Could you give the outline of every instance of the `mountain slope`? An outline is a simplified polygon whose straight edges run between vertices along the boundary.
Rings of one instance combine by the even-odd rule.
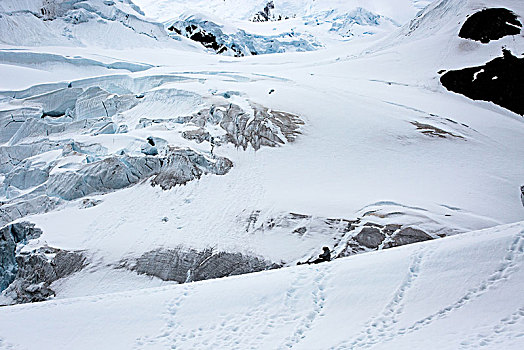
[[[135,14],[137,23],[163,31],[164,25],[147,18],[126,2],[110,5],[93,0],[91,6],[120,9],[99,26],[98,9],[94,20],[83,23],[97,35],[94,41],[80,33],[74,41],[24,47],[24,42],[0,45],[0,72],[9,72],[0,93],[0,170],[1,220],[7,244],[3,245],[9,272],[1,303],[43,300],[54,294],[59,299],[150,287],[293,265],[316,257],[323,246],[328,246],[335,258],[522,221],[523,210],[520,199],[523,174],[524,127],[522,117],[490,102],[475,101],[446,90],[440,82],[441,71],[482,64],[501,54],[503,45],[518,55],[523,44],[522,35],[507,36],[485,44],[458,36],[467,17],[490,3],[486,1],[444,1],[436,2],[416,16],[420,2],[402,1],[397,13],[388,1],[369,2],[369,9],[380,15],[375,35],[356,35],[350,39],[329,31],[336,17],[354,20],[373,17],[363,10],[352,11],[361,2],[312,2],[292,19],[261,23],[249,22],[246,14],[258,6],[236,8],[239,2],[214,2],[224,30],[244,28],[262,36],[315,26],[314,38],[326,45],[315,51],[236,57],[220,56],[176,35],[159,40],[131,30],[119,20],[125,11]],[[19,2],[12,15],[26,7],[32,20],[44,26],[66,25],[62,15],[51,21],[35,16],[34,2]],[[98,43],[106,37],[105,25],[117,26],[128,34],[113,47]],[[497,6],[508,6],[518,17],[524,14],[521,2],[499,0]],[[19,236],[17,227],[40,229],[38,236]],[[53,268],[70,260],[76,263],[63,275]],[[84,2],[68,2],[68,13]],[[5,43],[12,38],[0,32]]]
[[[313,266],[302,266],[244,276],[139,291],[0,308],[0,344],[5,348],[62,348],[89,349],[96,348],[131,349],[197,348],[201,349],[234,348],[361,349],[399,349],[408,347],[448,349],[520,349],[523,343],[524,329],[524,305],[518,296],[524,286],[524,222],[425,243],[418,244],[381,252],[362,255]]]

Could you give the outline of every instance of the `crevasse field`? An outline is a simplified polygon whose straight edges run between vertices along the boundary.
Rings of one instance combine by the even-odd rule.
[[[521,110],[524,99],[524,3],[520,0],[273,0],[0,0],[0,349],[524,349],[524,119]],[[325,245],[331,251],[330,263],[296,265],[316,259]],[[465,35],[466,22],[480,13],[490,14]],[[456,70],[464,73],[446,86],[442,83]]]

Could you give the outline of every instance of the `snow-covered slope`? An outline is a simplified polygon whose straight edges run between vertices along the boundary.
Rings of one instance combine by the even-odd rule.
[[[138,2],[148,14],[166,22],[166,27],[169,31],[201,43],[209,49],[224,55],[243,56],[273,53],[313,51],[333,42],[388,32],[397,27],[403,22],[415,15],[416,11],[424,7],[430,1],[398,1],[393,7],[390,2],[382,1],[365,2],[355,1],[334,1],[324,2],[287,0],[289,1],[203,1],[179,2],[167,1],[153,2],[145,0]]]
[[[447,90],[440,81],[449,71],[481,66],[503,55],[521,63],[524,41],[521,31],[485,43],[458,36],[467,18],[488,6],[506,7],[522,22],[524,6],[519,0],[468,1],[437,0],[420,12],[427,1],[297,1],[275,1],[273,12],[279,20],[264,22],[249,21],[268,4],[264,1],[139,1],[142,11],[128,1],[82,1],[48,2],[28,1],[1,2],[0,35],[0,272],[1,304],[64,299],[124,291],[141,294],[141,289],[291,266],[315,258],[326,245],[335,259],[522,221],[521,187],[524,183],[524,126],[522,116],[483,98],[475,100]],[[416,308],[405,314],[413,323],[450,305],[437,301],[433,311],[419,316]],[[467,239],[476,252],[489,243],[485,233]],[[466,80],[485,82],[486,72],[477,67]],[[473,282],[450,279],[451,288],[475,288]],[[365,342],[341,332],[331,346],[347,341]],[[345,273],[345,264],[336,262],[332,277]],[[266,275],[285,279],[296,272],[271,272]],[[494,252],[506,249],[506,241],[492,241]],[[518,69],[496,77],[493,81],[522,74]],[[444,250],[462,242],[459,238],[441,243]],[[229,57],[234,43],[245,57]],[[84,13],[87,21],[71,22],[72,15]],[[218,56],[213,44],[230,46]],[[516,102],[524,90],[517,88],[510,94]],[[195,35],[211,49],[189,40]],[[372,253],[364,260],[391,256]],[[277,340],[300,338],[288,333]],[[342,285],[332,284],[343,293],[350,293]],[[196,28],[183,26],[194,19]],[[396,290],[392,281],[385,293]]]
[[[327,1],[305,0],[273,0],[274,7],[270,12],[276,16],[300,18],[317,14],[327,11],[331,11],[340,13],[347,12],[359,7],[366,8],[370,11],[375,12],[403,23],[409,20],[420,10],[432,1],[426,0],[404,0],[393,2],[385,0],[362,1],[356,0],[331,0]],[[214,0],[176,1],[162,0],[158,1],[148,0],[136,0],[135,3],[149,16],[163,20],[167,20],[177,16],[182,13],[197,12],[207,12],[221,18],[236,21],[246,21],[252,19],[255,14],[263,10],[270,0],[255,0],[251,1],[235,0]]]
[[[176,42],[168,37],[161,24],[146,19],[140,9],[130,1],[126,0],[109,1],[95,0],[88,1],[80,0],[65,1],[61,0],[11,0],[0,3],[0,43],[17,46],[96,46],[110,48],[164,47],[177,46]]]
[[[0,346],[7,349],[29,348],[124,349],[244,349],[248,348],[265,349],[404,349],[409,348],[432,349],[521,349],[524,342],[524,306],[520,297],[524,284],[524,222],[430,242],[403,247],[387,251],[362,255],[313,266],[301,266],[237,277],[132,292],[109,294],[0,308]],[[92,283],[105,284],[103,279]]]

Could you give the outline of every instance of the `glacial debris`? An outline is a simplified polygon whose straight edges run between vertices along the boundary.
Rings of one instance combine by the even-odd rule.
[[[127,260],[122,262],[122,267],[130,269],[140,274],[144,274],[157,277],[166,281],[174,281],[181,283],[211,279],[256,272],[280,267],[279,265],[258,257],[246,255],[240,253],[222,252],[218,252],[211,249],[198,250],[180,247],[173,249],[159,249],[144,253],[143,255],[136,259]]]

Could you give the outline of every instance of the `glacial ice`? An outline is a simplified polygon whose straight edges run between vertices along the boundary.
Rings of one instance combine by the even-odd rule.
[[[78,171],[66,171],[51,175],[47,184],[47,195],[51,197],[57,197],[66,200],[72,200],[86,196],[93,193],[103,193],[124,188],[137,183],[141,180],[149,177],[154,174],[159,172],[161,165],[161,159],[152,157],[138,157],[123,156],[119,157],[110,157],[94,163],[87,164]]]
[[[9,285],[2,293],[0,300],[0,304],[4,304],[25,303],[43,301],[56,294],[50,287],[52,283],[59,279],[63,278],[81,270],[86,265],[86,259],[82,253],[77,251],[67,251],[45,246],[31,251],[21,251],[16,256],[16,261],[17,269],[15,277]]]
[[[224,175],[230,170],[233,164],[229,159],[222,157],[208,157],[192,150],[175,147],[169,147],[166,158],[163,162],[161,171],[152,180],[152,186],[158,185],[164,190],[168,190],[177,185],[184,185],[191,180],[198,179],[203,175],[207,174]]]
[[[87,2],[79,0],[64,1],[44,0],[27,0],[20,2],[14,2],[0,6],[0,15],[3,19],[0,23],[0,32],[5,33],[0,40],[6,44],[30,46],[46,45],[80,45],[84,42],[96,42],[99,46],[118,48],[128,45],[138,46],[145,43],[151,46],[163,44],[167,46],[177,42],[169,38],[161,24],[147,20],[137,6],[128,1],[111,1],[95,0]],[[119,34],[100,38],[99,32],[93,29],[93,23]],[[119,61],[113,68],[139,70],[146,67],[136,64],[128,64]],[[99,62],[91,61],[90,63],[96,65],[104,65]]]
[[[219,25],[213,22],[194,16],[189,17],[189,18],[168,23],[167,30],[195,41],[199,42],[205,47],[214,51],[219,54],[239,57],[246,56],[276,53],[291,52],[300,52],[316,50],[323,46],[312,36],[305,33],[302,34],[291,32],[282,33],[277,35],[270,35],[266,36],[248,33],[242,29],[238,29],[235,33],[224,33]]]
[[[358,7],[350,12],[342,13],[335,10],[324,11],[320,13],[316,13],[305,17],[305,25],[319,25],[326,24],[330,25],[329,31],[337,34],[345,38],[356,36],[361,36],[365,34],[374,34],[374,32],[378,30],[378,27],[387,27],[394,28],[400,25],[390,18],[372,12],[362,7]]]
[[[35,227],[35,225],[27,222],[21,222],[2,227],[0,230],[0,292],[2,291],[14,280],[18,270],[17,262],[15,257],[16,253],[17,244],[26,242],[29,239],[37,238],[42,234],[41,230]]]
[[[152,68],[152,65],[129,62],[117,61],[109,63],[102,62],[92,59],[77,57],[67,57],[60,55],[47,53],[23,51],[19,50],[0,50],[0,62],[14,65],[28,67],[49,66],[67,66],[69,65],[77,67],[98,67],[110,69],[126,70],[130,72],[137,72],[146,70]]]
[[[84,208],[96,205],[100,200],[85,197],[103,194],[146,182],[165,190],[199,179],[206,175],[226,175],[233,166],[233,162],[219,155],[219,147],[230,143],[242,149],[279,146],[294,141],[304,123],[298,116],[289,113],[272,110],[247,99],[240,92],[230,91],[230,101],[239,103],[224,103],[223,96],[205,95],[170,87],[166,84],[196,79],[170,75],[139,77],[116,75],[58,83],[37,85],[20,91],[0,91],[5,109],[1,116],[6,123],[15,118],[16,127],[4,128],[4,145],[0,146],[0,196],[3,202],[0,208],[0,226],[29,215],[43,213],[67,206],[68,202],[80,199],[77,206]],[[42,300],[54,294],[48,284],[34,280],[28,284],[22,278],[10,288],[10,296],[16,301]],[[172,130],[181,137],[208,144],[212,152],[187,148],[187,141],[182,148],[154,134],[154,130],[160,126]],[[37,257],[38,252],[28,260],[41,267],[48,263]],[[235,262],[238,257],[221,254],[221,261]],[[109,134],[119,145],[113,147],[104,142]],[[249,263],[237,273],[250,272],[252,267]],[[230,269],[225,275],[237,272]]]
[[[254,103],[250,103],[251,110],[244,110],[236,104],[214,105],[198,112],[189,118],[188,122],[193,124],[201,128],[211,125],[219,125],[227,134],[213,139],[214,144],[225,142],[229,142],[245,150],[250,144],[256,151],[262,146],[274,147],[289,142],[293,142],[300,133],[299,127],[305,123],[297,116],[286,112],[274,111]],[[201,142],[205,140],[211,142],[211,138],[203,129],[184,132],[183,137]]]

